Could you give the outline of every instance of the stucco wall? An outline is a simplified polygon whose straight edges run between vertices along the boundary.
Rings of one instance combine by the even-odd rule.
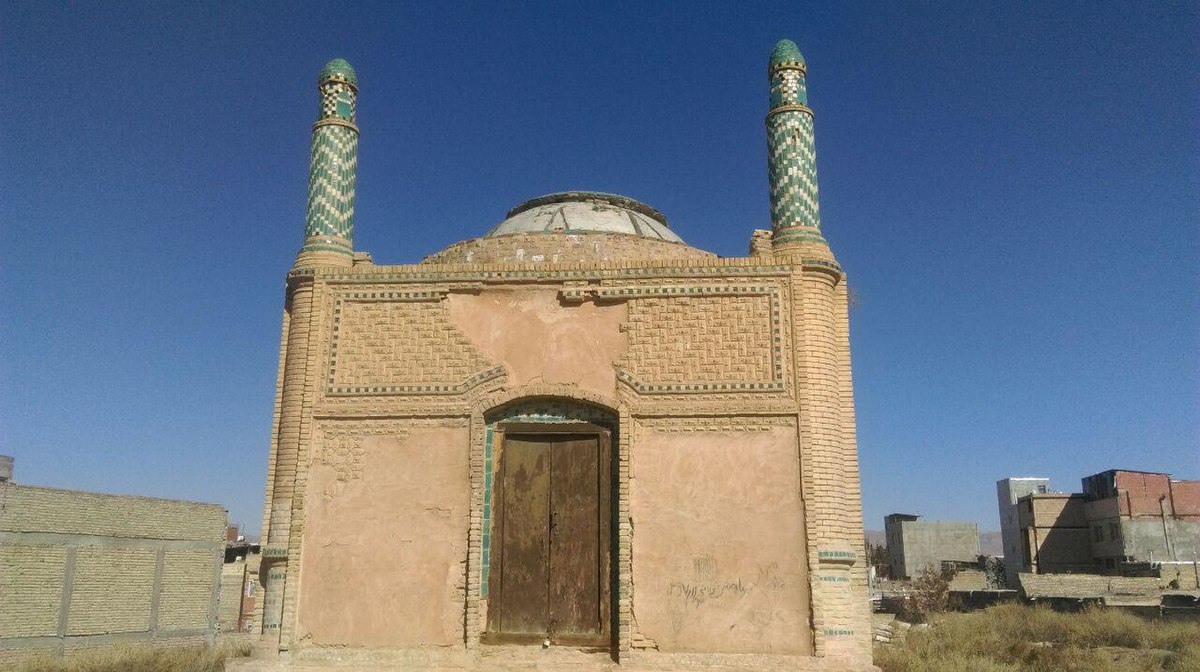
[[[524,385],[534,380],[552,384],[570,384],[597,394],[612,395],[616,387],[616,375],[612,364],[619,360],[628,347],[628,339],[621,327],[629,315],[626,303],[603,305],[592,303],[562,304],[557,288],[489,290],[478,295],[459,294],[448,296],[450,320],[492,364],[504,364],[514,385]]]
[[[0,522],[0,663],[40,653],[57,652],[130,641],[205,641],[215,634],[219,577],[226,521],[225,509],[217,505],[82,492],[0,483],[0,501],[4,504]]]
[[[341,436],[334,422],[322,429],[321,449],[311,466],[305,544],[302,559],[305,574],[300,589],[299,636],[315,644],[389,648],[453,645],[462,642],[467,533],[469,512],[468,433],[466,427],[429,426],[412,421]]]
[[[668,428],[637,430],[631,451],[630,510],[633,523],[633,563],[634,617],[642,635],[656,643],[660,651],[683,652],[810,653],[809,593],[796,433],[794,428],[776,427],[757,432],[674,432]]]

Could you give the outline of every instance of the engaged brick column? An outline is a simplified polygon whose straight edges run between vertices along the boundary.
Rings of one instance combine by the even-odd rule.
[[[282,623],[284,595],[288,571],[288,559],[291,554],[291,523],[296,485],[295,481],[301,448],[304,419],[305,391],[308,375],[308,354],[312,319],[313,281],[311,274],[294,274],[289,278],[288,297],[289,314],[286,352],[280,397],[280,417],[277,437],[271,460],[273,478],[268,487],[270,509],[263,560],[265,584],[263,632],[269,634],[278,634]]]

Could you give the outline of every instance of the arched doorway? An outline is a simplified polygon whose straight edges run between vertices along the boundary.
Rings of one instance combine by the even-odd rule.
[[[568,400],[547,399],[516,403],[488,416],[485,450],[484,567],[481,590],[488,599],[487,621],[483,637],[485,642],[522,642],[593,646],[607,646],[612,640],[614,544],[613,450],[617,419],[606,410]]]

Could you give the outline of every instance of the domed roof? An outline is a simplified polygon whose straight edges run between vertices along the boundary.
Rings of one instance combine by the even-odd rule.
[[[771,53],[770,60],[770,65],[793,64],[804,65],[805,61],[796,44],[792,40],[783,39],[776,44]]]
[[[357,85],[357,80],[356,73],[351,65],[345,60],[340,58],[336,58],[327,63],[319,73],[318,80],[323,81],[329,79],[339,79]]]
[[[520,204],[507,213],[506,219],[485,234],[486,238],[522,233],[613,233],[634,235],[646,238],[683,243],[682,239],[671,230],[664,215],[656,209],[628,197],[598,192],[570,191],[538,197]]]

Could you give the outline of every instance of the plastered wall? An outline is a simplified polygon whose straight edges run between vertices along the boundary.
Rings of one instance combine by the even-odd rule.
[[[731,418],[709,432],[675,426],[668,420],[637,428],[631,452],[630,508],[633,525],[633,570],[634,616],[642,636],[654,642],[660,651],[811,654],[808,577],[795,426],[759,426],[757,431],[738,431],[739,419]]]
[[[219,580],[226,516],[224,509],[216,505],[79,492],[6,483],[0,485],[0,625],[0,661],[10,662],[32,655],[128,641],[207,641],[215,635]]]
[[[369,647],[414,647],[451,645],[462,641],[469,501],[468,442],[467,426],[440,426],[415,420],[361,425],[349,430],[332,421],[320,428],[319,452],[311,469],[305,550],[302,559],[305,574],[299,613],[299,636],[315,644]]]

